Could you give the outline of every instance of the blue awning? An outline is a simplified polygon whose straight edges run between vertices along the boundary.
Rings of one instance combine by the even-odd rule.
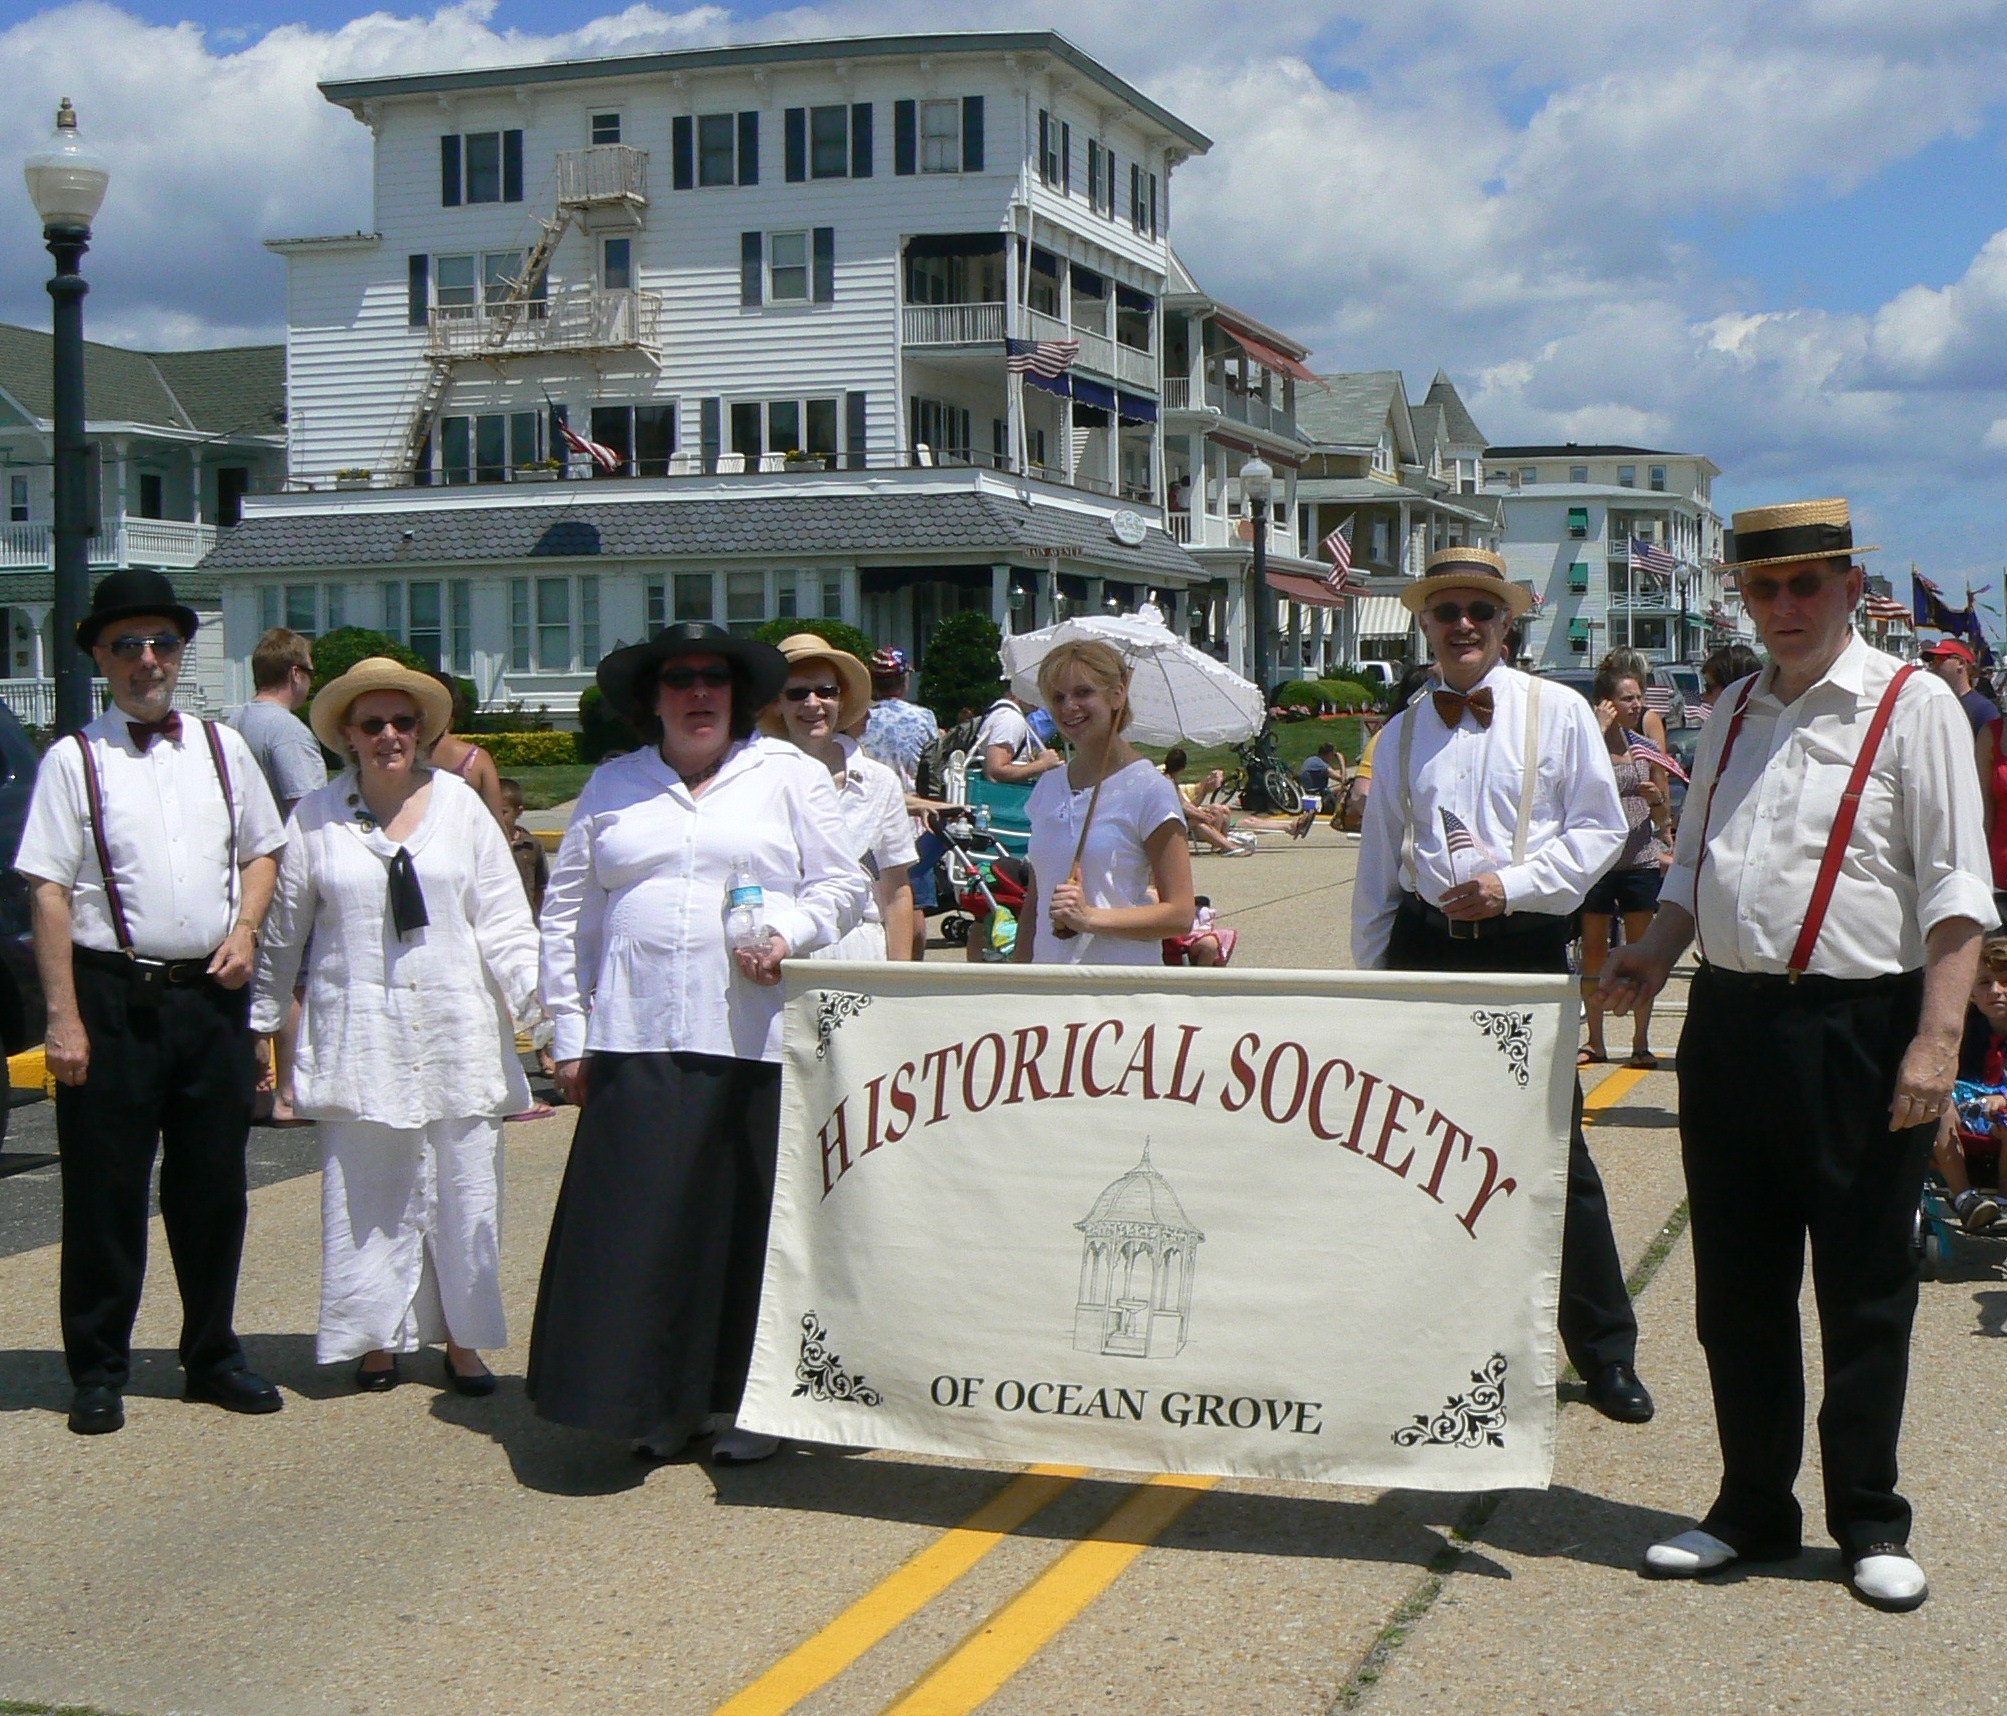
[[[1048,392],[1062,398],[1070,398],[1071,394],[1068,379],[1065,375],[1054,378],[1043,376],[1033,371],[1026,371],[1023,378],[1028,385]]]
[[[1119,412],[1124,422],[1139,423],[1155,423],[1158,419],[1158,409],[1156,401],[1124,391],[1119,394]]]
[[[1076,375],[1073,379],[1073,396],[1077,401],[1111,411],[1117,410],[1118,403],[1115,389]]]

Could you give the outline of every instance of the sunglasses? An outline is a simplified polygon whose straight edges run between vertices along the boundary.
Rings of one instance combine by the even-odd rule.
[[[1818,595],[1827,583],[1828,574],[1822,570],[1812,569],[1800,572],[1786,579],[1773,576],[1745,576],[1742,580],[1742,593],[1746,601],[1769,603],[1775,601],[1781,592],[1787,590],[1796,600],[1809,600]]]
[[[832,684],[809,686],[787,686],[782,694],[789,702],[800,703],[812,696],[824,701],[841,701],[842,687]]]
[[[369,717],[353,724],[366,736],[373,738],[380,735],[388,727],[401,735],[412,735],[419,725],[419,716],[412,713],[402,713],[387,717]]]
[[[1434,605],[1430,610],[1433,618],[1440,624],[1446,626],[1454,624],[1467,615],[1476,624],[1486,624],[1497,618],[1501,611],[1498,605],[1488,600],[1479,598],[1466,603],[1444,602]]]
[[[724,665],[704,668],[673,667],[665,668],[660,677],[660,685],[673,691],[686,692],[699,685],[711,688],[724,688],[731,685],[733,676],[730,668]]]
[[[110,641],[105,647],[117,658],[128,661],[138,660],[147,648],[151,647],[156,658],[164,660],[178,656],[184,648],[185,640],[178,634],[126,635]]]

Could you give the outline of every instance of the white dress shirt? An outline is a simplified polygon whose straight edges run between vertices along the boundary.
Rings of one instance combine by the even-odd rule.
[[[156,738],[144,753],[130,738],[130,718],[114,704],[83,730],[96,764],[104,805],[105,839],[136,954],[158,960],[206,958],[224,941],[238,919],[240,880],[230,869],[231,820],[199,718],[184,713],[180,739]],[[72,942],[100,952],[119,948],[89,821],[84,773],[76,742],[66,737],[51,746],[40,766],[15,867],[30,877],[57,883],[71,891]],[[286,833],[262,772],[240,733],[216,724],[235,809],[238,866],[282,848]]]
[[[1507,912],[1572,913],[1620,853],[1628,826],[1606,744],[1590,705],[1569,686],[1544,682],[1540,694],[1537,772],[1523,861],[1510,862],[1523,788],[1529,676],[1499,663],[1478,683],[1492,692],[1495,714],[1487,730],[1466,709],[1454,730],[1445,727],[1427,691],[1386,724],[1375,745],[1372,787],[1364,814],[1354,902],[1352,947],[1355,964],[1363,970],[1384,967],[1401,894],[1411,891],[1438,908],[1445,892],[1486,872],[1497,872],[1504,886]],[[1410,763],[1414,853],[1411,866],[1403,853],[1400,780],[1403,725],[1414,726]],[[1461,821],[1479,845],[1477,851],[1449,852],[1441,814],[1445,810]]]
[[[584,789],[551,871],[542,917],[544,1007],[556,1026],[552,1053],[562,1062],[590,1052],[690,1052],[752,1060],[780,1059],[782,987],[755,984],[738,971],[725,932],[729,870],[735,856],[751,856],[761,877],[766,922],[797,956],[837,940],[861,920],[868,889],[827,768],[787,741],[756,736],[738,745],[703,794],[695,798],[652,745],[601,765]]]
[[[1758,674],[1726,772],[1713,784],[1743,684],[1723,690],[1701,737],[1675,852],[1660,898],[1696,917],[1700,957],[1723,970],[1783,974],[1801,932],[1839,804],[1882,695],[1901,664],[1854,635],[1825,676],[1787,707],[1774,694],[1774,667]],[[1970,725],[1955,695],[1934,675],[1922,671],[1905,686],[1875,760],[1809,971],[1831,977],[1863,979],[1921,968],[1926,934],[1939,922],[1961,916],[1989,929],[1998,923]]]
[[[850,849],[874,880],[887,869],[918,863],[912,819],[905,810],[905,793],[897,774],[888,766],[865,754],[855,740],[840,735],[837,741],[846,754],[845,779],[838,790],[840,810],[848,833]],[[883,922],[875,886],[868,890],[861,923],[875,925]]]
[[[411,1130],[439,1121],[501,1116],[528,1108],[531,1098],[515,1049],[516,1021],[535,1017],[539,945],[521,879],[506,837],[476,791],[448,771],[433,769],[430,796],[418,828],[402,843],[361,825],[350,800],[359,790],[353,769],[303,798],[295,809],[256,972],[251,1023],[262,1034],[282,1026],[307,939],[313,946],[295,1066],[296,1105],[304,1115]],[[400,937],[390,919],[387,868],[400,847],[409,852],[426,902],[427,926]]]

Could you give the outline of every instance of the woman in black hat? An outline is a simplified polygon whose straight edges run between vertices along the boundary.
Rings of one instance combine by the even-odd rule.
[[[646,1455],[672,1455],[709,1415],[726,1418],[712,1450],[720,1464],[767,1457],[776,1444],[731,1427],[750,1359],[777,1153],[781,1027],[780,961],[839,940],[862,916],[867,890],[827,769],[791,744],[755,735],[755,719],[787,679],[787,660],[772,647],[693,622],[608,656],[597,671],[604,697],[653,743],[601,766],[585,788],[552,870],[542,918],[545,1008],[555,1023],[559,1089],[583,1108],[553,1223],[532,1337],[527,1387],[541,1417],[631,1440]]]

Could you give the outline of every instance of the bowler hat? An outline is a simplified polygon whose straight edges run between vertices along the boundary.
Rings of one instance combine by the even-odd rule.
[[[155,569],[139,567],[114,570],[99,582],[93,593],[91,607],[76,629],[76,644],[86,654],[92,650],[103,627],[116,620],[157,615],[172,620],[186,642],[200,627],[197,614],[177,599],[170,581]]]
[[[734,669],[746,694],[748,716],[769,704],[778,694],[790,671],[787,658],[771,645],[735,635],[715,625],[701,622],[680,622],[663,628],[650,640],[613,651],[601,660],[595,676],[607,703],[625,716],[636,710],[638,694],[670,659],[680,656],[708,654],[724,658]],[[652,689],[646,697],[649,708],[655,706]]]

